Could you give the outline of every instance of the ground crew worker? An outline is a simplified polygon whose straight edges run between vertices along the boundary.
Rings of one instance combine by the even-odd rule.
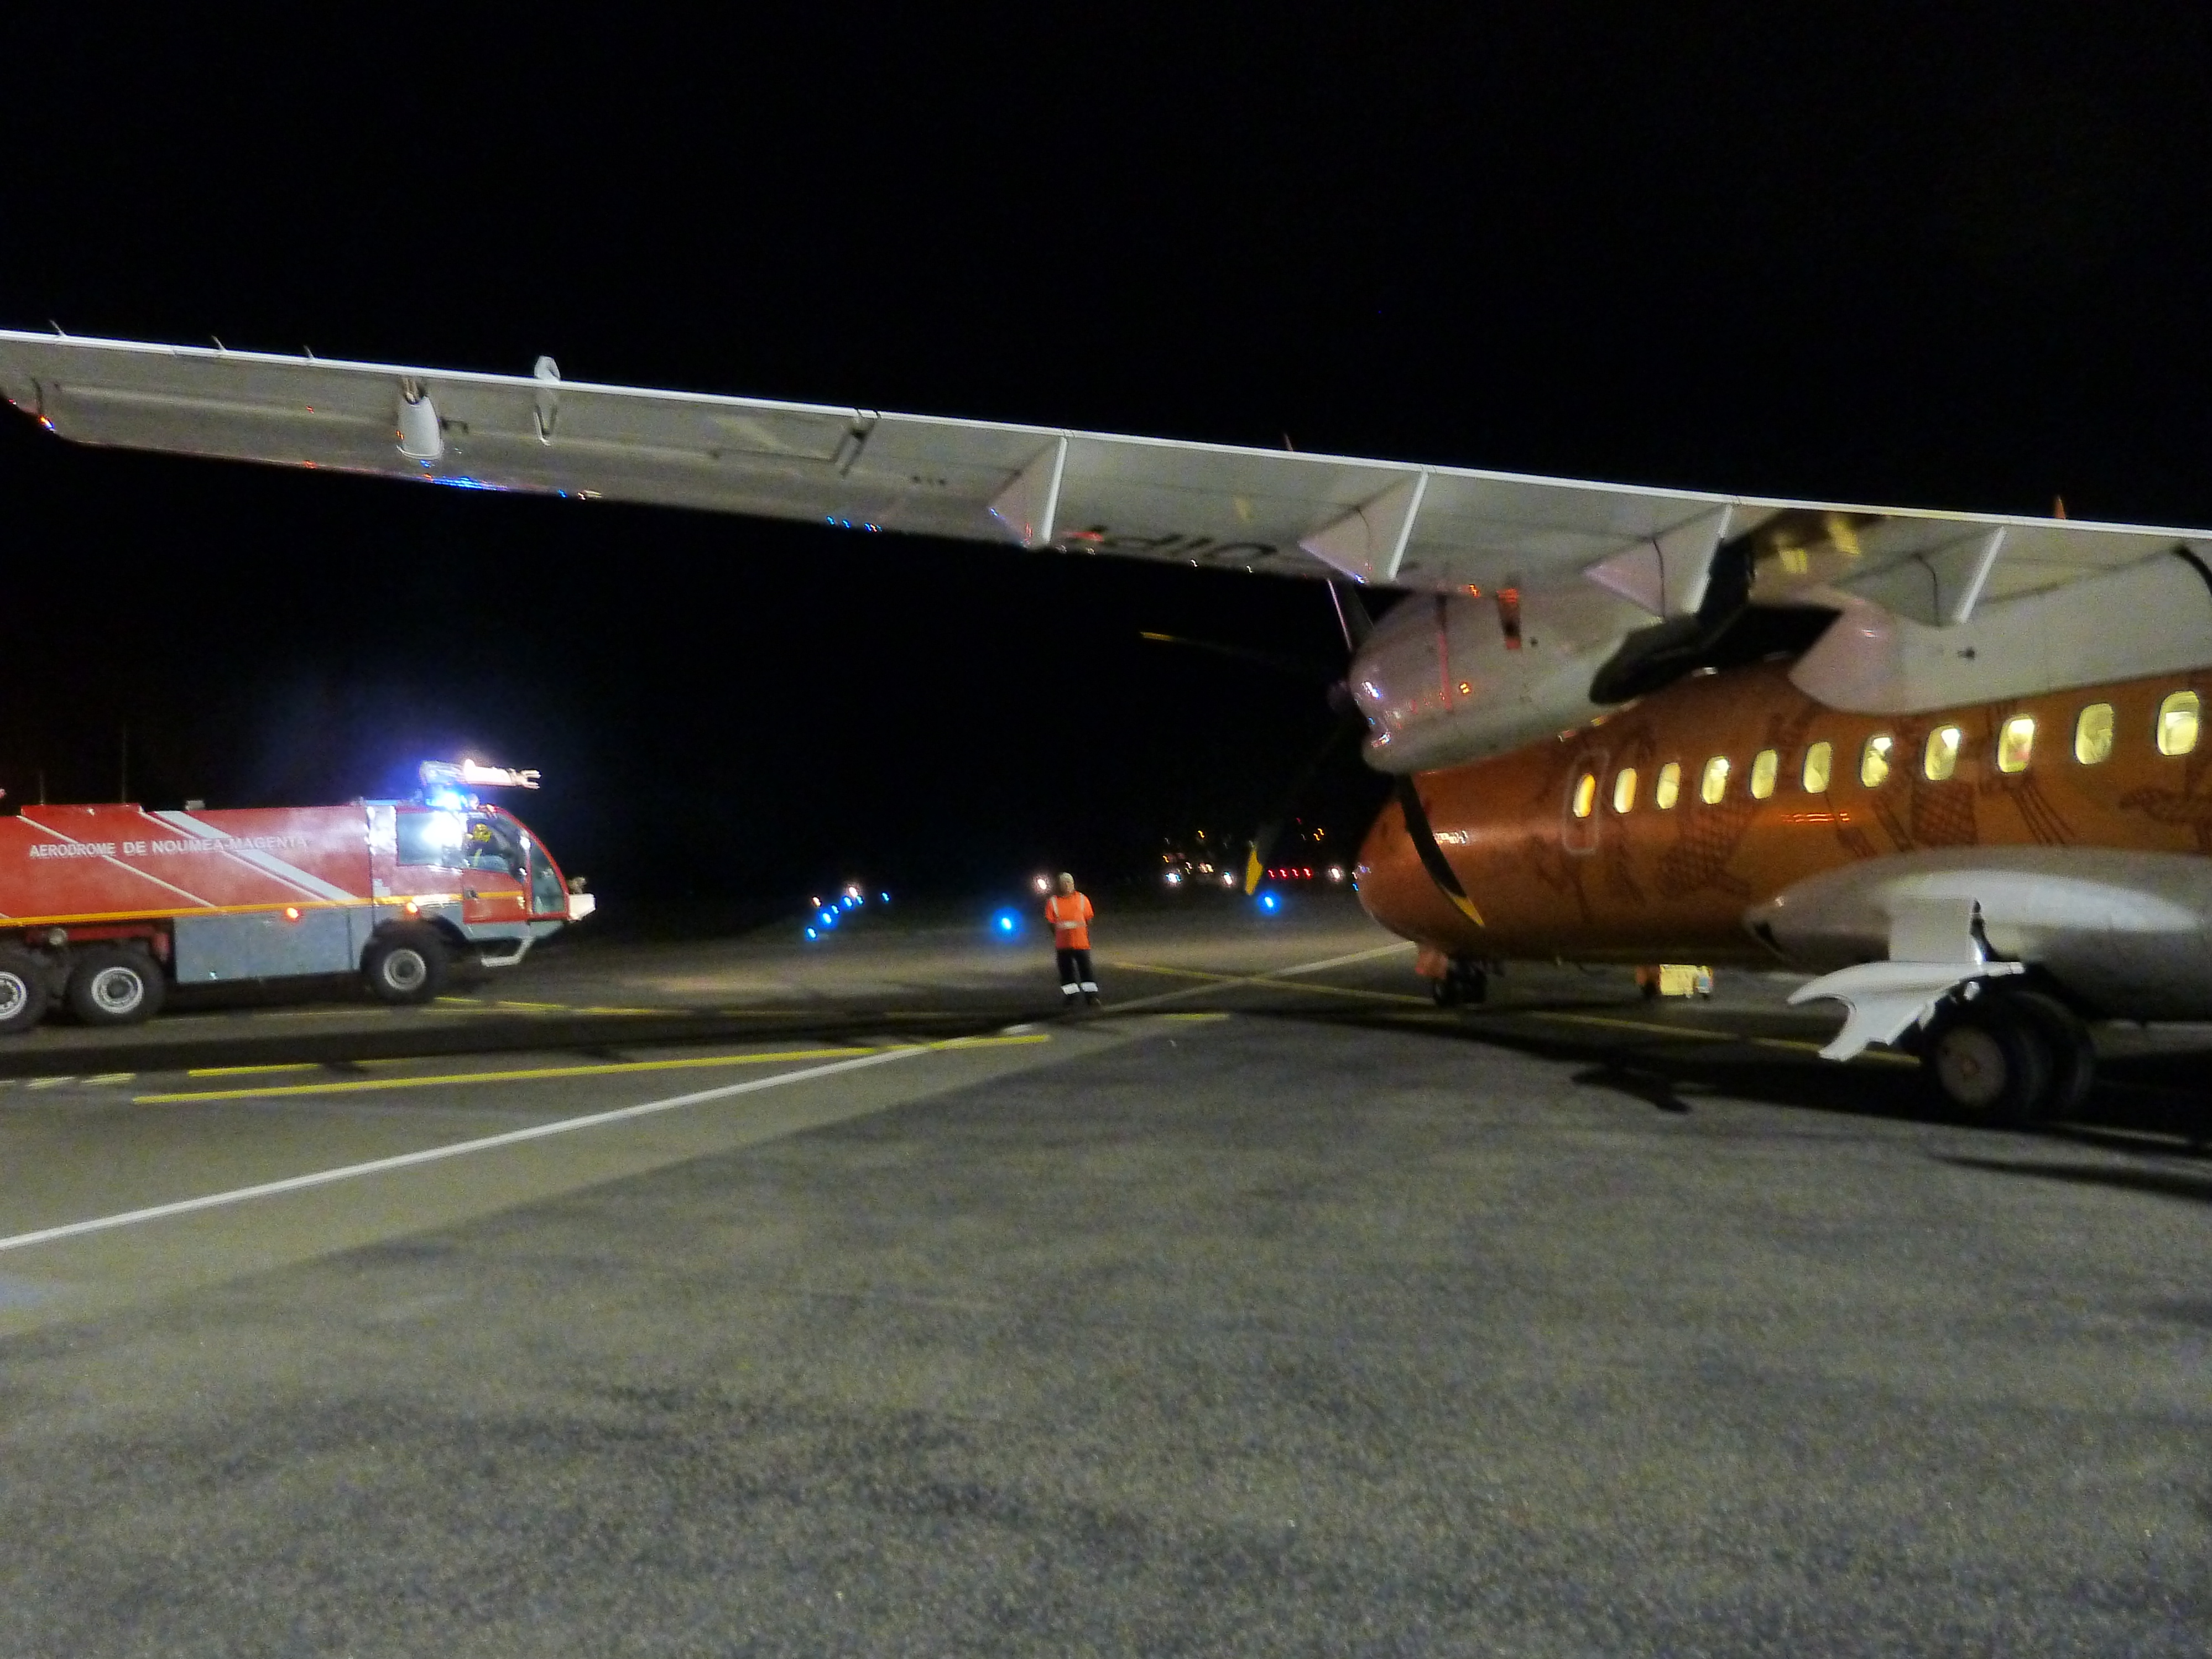
[[[1098,988],[1093,978],[1088,926],[1094,914],[1090,900],[1078,890],[1072,873],[1061,872],[1057,878],[1058,892],[1047,899],[1043,915],[1053,929],[1065,1006],[1073,1006],[1079,994],[1092,1006],[1100,1004]]]

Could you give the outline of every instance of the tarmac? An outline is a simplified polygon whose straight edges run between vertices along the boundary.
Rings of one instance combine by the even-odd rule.
[[[2105,1032],[2106,1079],[2080,1121],[2032,1135],[1947,1122],[1895,1055],[1835,1067],[1814,1057],[1835,1018],[1784,1007],[1784,981],[1725,973],[1711,1001],[1643,1003],[1621,973],[1516,968],[1479,1010],[1433,1007],[1403,948],[1337,895],[1306,894],[1272,917],[1220,902],[1101,917],[1102,1012],[1064,1014],[1039,932],[998,938],[982,915],[670,945],[579,940],[422,1010],[313,1001],[188,1008],[125,1032],[46,1028],[0,1052],[0,1655],[698,1655],[796,1653],[2197,1654],[2212,1650],[2212,1291],[2207,1289],[2212,1031]]]

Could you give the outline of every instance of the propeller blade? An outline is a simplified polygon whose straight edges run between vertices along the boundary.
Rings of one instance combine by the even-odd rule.
[[[1440,849],[1412,775],[1401,774],[1395,779],[1394,792],[1402,812],[1407,832],[1421,863],[1444,896],[1479,927],[1484,925],[1482,917]]]
[[[1333,678],[1337,671],[1320,664],[1301,660],[1248,647],[1141,629],[1139,637],[1146,642],[1176,646],[1210,653],[1302,678],[1322,679]]]
[[[1258,828],[1249,844],[1243,888],[1248,896],[1256,891],[1275,845],[1293,815],[1293,808],[1323,764],[1346,738],[1361,728],[1365,721],[1355,711],[1334,722],[1321,743],[1310,752],[1281,795],[1279,808]]]

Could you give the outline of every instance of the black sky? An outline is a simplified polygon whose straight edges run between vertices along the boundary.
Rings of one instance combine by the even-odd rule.
[[[2212,525],[2212,233],[2205,14],[2103,10],[2031,31],[2017,9],[1735,8],[1253,10],[1041,28],[1037,11],[890,21],[825,8],[570,32],[501,9],[357,12],[352,30],[254,21],[8,21],[0,322],[517,372],[547,351],[573,376],[1668,484],[1949,507]],[[0,428],[9,650],[0,785],[112,798],[118,726],[132,728],[132,793],[153,801],[332,799],[388,787],[412,757],[465,743],[549,773],[527,815],[611,893],[779,893],[853,867],[911,885],[983,885],[1040,860],[1133,869],[1162,830],[1248,820],[1329,720],[1316,685],[1140,644],[1146,627],[1328,659],[1339,647],[1322,591],[1297,584],[72,450],[15,421]],[[1315,802],[1351,829],[1375,790],[1348,763]]]

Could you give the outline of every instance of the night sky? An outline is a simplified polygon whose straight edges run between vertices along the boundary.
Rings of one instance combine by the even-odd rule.
[[[1802,10],[1549,8],[1145,17],[1082,33],[1040,29],[1034,11],[889,23],[834,8],[580,35],[447,8],[364,11],[356,36],[222,26],[8,21],[0,325],[522,373],[544,351],[574,377],[1708,489],[1923,505],[2212,526],[2212,16],[2200,9],[2031,34],[2013,7]],[[416,758],[461,750],[547,773],[523,813],[614,903],[767,902],[848,872],[911,890],[983,890],[1048,861],[1105,883],[1142,869],[1164,832],[1249,827],[1332,720],[1322,693],[1343,651],[1322,586],[75,449],[14,418],[0,425],[8,645],[0,777],[11,799],[114,798],[127,726],[131,795],[156,805],[307,802],[396,791]],[[1308,811],[1356,832],[1382,792],[1347,752],[1316,787]],[[1310,677],[1142,643],[1149,628],[1310,660]]]

